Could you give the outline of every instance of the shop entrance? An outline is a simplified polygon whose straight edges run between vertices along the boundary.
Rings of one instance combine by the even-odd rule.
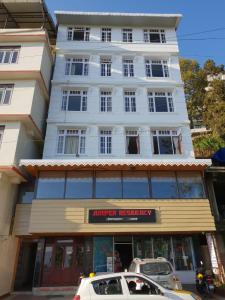
[[[114,237],[114,272],[120,272],[126,270],[124,269],[128,269],[133,258],[133,244],[132,237],[130,236],[116,236],[118,237]]]

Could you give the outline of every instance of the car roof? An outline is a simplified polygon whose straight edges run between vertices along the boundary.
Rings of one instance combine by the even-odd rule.
[[[119,272],[117,273],[112,273],[102,274],[98,274],[91,278],[84,278],[81,280],[97,281],[95,280],[107,279],[115,277],[116,278],[122,276],[138,276],[147,277],[142,274],[133,272]]]
[[[153,263],[155,262],[164,263],[162,262],[167,263],[171,263],[168,260],[162,257],[158,257],[160,258],[146,258],[144,259],[134,258],[132,262],[136,263],[137,264]]]

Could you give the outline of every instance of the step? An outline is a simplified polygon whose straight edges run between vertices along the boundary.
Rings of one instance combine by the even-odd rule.
[[[33,288],[33,295],[40,296],[66,296],[75,295],[75,294],[77,290],[77,286],[56,286],[52,287],[41,287]]]

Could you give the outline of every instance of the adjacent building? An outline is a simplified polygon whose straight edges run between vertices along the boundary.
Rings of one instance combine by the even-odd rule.
[[[1,1],[0,8],[0,103],[0,296],[10,292],[13,288],[13,282],[15,263],[19,254],[18,250],[20,241],[13,233],[13,229],[15,206],[18,199],[18,188],[19,184],[28,186],[29,176],[19,169],[18,163],[21,158],[40,158],[42,154],[43,142],[45,130],[45,122],[49,98],[50,79],[52,70],[53,60],[52,52],[49,41],[48,30],[54,33],[55,29],[54,24],[46,11],[46,7],[39,1],[34,1],[30,3],[23,1]],[[46,12],[46,21],[41,16],[42,12]],[[52,34],[50,39],[54,40],[54,34]],[[42,26],[45,21],[45,26]]]
[[[176,35],[176,30],[182,15],[60,12],[56,12],[58,31],[56,50],[56,56],[43,157],[39,160],[22,160],[20,166],[36,180],[33,189],[24,189],[16,209],[14,231],[22,245],[28,240],[32,246],[33,262],[32,285],[39,290],[54,286],[73,286],[77,284],[81,273],[119,271],[127,268],[134,257],[166,257],[174,266],[183,283],[195,283],[195,269],[202,260],[209,265],[206,234],[210,237],[215,231],[214,221],[203,181],[205,168],[211,163],[207,160],[195,160],[178,59],[179,53]],[[17,273],[26,272],[28,268],[22,258]],[[28,197],[33,190],[33,197]]]

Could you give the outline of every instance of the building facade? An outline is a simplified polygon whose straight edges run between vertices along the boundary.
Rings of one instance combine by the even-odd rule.
[[[26,12],[23,13],[23,8],[28,12],[43,7],[38,1],[32,3],[31,6],[23,1],[1,1],[0,8],[1,13],[0,22],[0,131],[0,284],[0,296],[9,293],[13,288],[13,282],[15,263],[17,259],[20,240],[14,235],[13,228],[15,208],[18,197],[19,184],[25,184],[28,180],[27,174],[19,169],[19,160],[23,158],[40,158],[42,153],[43,142],[45,130],[45,121],[49,99],[50,80],[52,69],[53,59],[47,32],[44,28],[24,28],[23,24],[19,18],[21,11],[25,19]],[[26,27],[42,27],[34,15],[32,23],[26,22]],[[12,14],[16,14],[15,19]],[[13,13],[11,10],[13,6]]]
[[[43,158],[42,160],[21,160],[21,166],[36,179],[33,199],[27,200],[25,190],[16,209],[15,234],[22,240],[29,238],[36,246],[33,287],[39,288],[76,285],[79,279],[80,273],[120,271],[127,268],[134,257],[166,257],[174,266],[183,283],[193,283],[195,279],[195,269],[201,260],[206,260],[208,248],[205,234],[215,232],[215,226],[203,180],[204,169],[210,162],[206,160],[196,160],[194,156],[186,107],[178,60],[179,51],[176,37],[176,31],[181,15],[97,13],[57,12],[58,30],[56,50],[56,60],[52,83],[52,87]]]

